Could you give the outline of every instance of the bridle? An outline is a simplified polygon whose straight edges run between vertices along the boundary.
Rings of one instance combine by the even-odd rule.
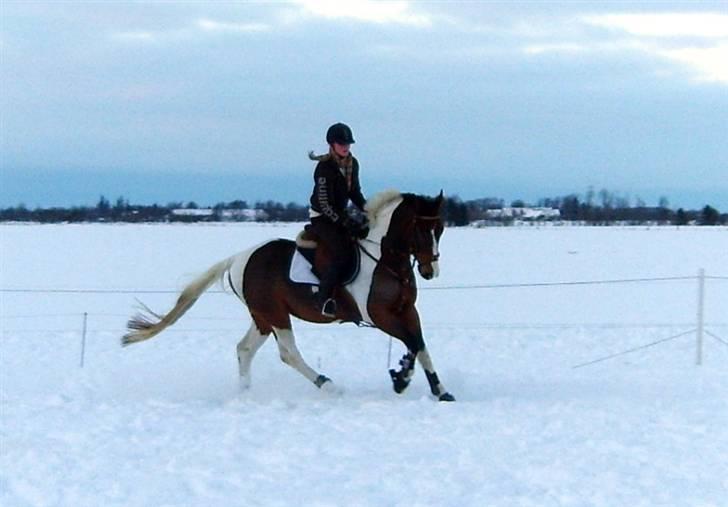
[[[417,258],[420,251],[420,244],[417,234],[415,230],[413,244],[408,245],[411,247],[406,251],[398,250],[391,246],[383,245],[384,241],[378,243],[370,239],[366,238],[362,240],[379,246],[383,252],[385,248],[391,253],[399,257],[403,256],[412,257],[412,261],[410,266],[410,270],[414,269],[416,262],[419,263]],[[405,229],[416,226],[417,221],[432,221],[441,220],[440,215],[415,215]],[[382,258],[378,259],[363,246],[361,241],[357,241],[358,248],[368,257],[378,264]],[[409,277],[405,278],[399,273],[390,267],[385,265],[384,267],[399,280],[405,284],[409,284]],[[432,262],[438,261],[440,256],[439,252],[433,254],[433,258]],[[384,235],[383,240],[387,237]]]
[[[413,224],[415,227],[418,220],[425,221],[434,221],[441,220],[441,217],[438,215],[415,215],[413,220]],[[413,248],[411,248],[409,253],[415,257],[416,260],[418,252],[420,252],[418,235],[415,229],[414,240],[414,244]],[[433,253],[433,258],[432,262],[437,262],[440,256],[439,252],[437,253]],[[414,261],[413,264],[414,267]]]

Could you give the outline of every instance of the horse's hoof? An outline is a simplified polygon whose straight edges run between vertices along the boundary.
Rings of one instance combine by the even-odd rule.
[[[328,380],[320,387],[321,391],[329,395],[336,396],[342,396],[344,393],[344,389],[335,384],[330,380]]]
[[[454,396],[447,392],[439,396],[438,401],[450,402],[454,402],[455,400]]]
[[[391,369],[389,371],[393,384],[393,388],[396,393],[399,394],[403,393],[408,386],[409,385],[409,381],[403,379],[401,373]]]
[[[343,394],[343,389],[333,383],[333,381],[327,377],[323,375],[319,375],[314,383],[321,391],[331,395],[339,396]]]
[[[249,376],[240,376],[239,379],[239,389],[242,391],[246,391],[250,388],[251,382],[251,380]]]
[[[343,395],[343,389],[334,384],[332,380],[327,377],[323,375],[319,375],[314,383],[320,390],[328,394],[333,395]]]

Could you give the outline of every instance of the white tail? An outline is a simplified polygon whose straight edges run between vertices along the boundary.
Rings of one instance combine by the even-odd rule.
[[[235,255],[216,264],[194,280],[182,291],[174,307],[166,315],[161,316],[144,307],[149,316],[141,313],[128,320],[127,327],[131,331],[122,337],[121,344],[125,346],[150,339],[174,323],[191,308],[198,298],[229,270],[235,259]]]

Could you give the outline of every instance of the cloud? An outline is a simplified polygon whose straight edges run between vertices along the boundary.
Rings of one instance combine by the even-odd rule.
[[[660,38],[669,37],[724,38],[728,38],[728,15],[715,13],[667,13],[641,14],[610,14],[595,16],[588,16],[583,18],[587,23],[605,28],[621,31],[637,36],[656,37]]]
[[[681,13],[673,12],[647,14],[608,14],[597,16],[587,16],[582,18],[585,23],[614,31],[619,35],[640,41],[635,47],[654,56],[676,63],[691,70],[696,80],[728,84],[728,14],[706,12]]]
[[[419,9],[415,11],[413,7],[414,3],[407,1],[348,0],[344,2],[336,0],[292,0],[284,2],[260,3],[255,10],[248,7],[230,10],[226,13],[213,9],[212,16],[202,16],[190,19],[182,27],[175,29],[165,29],[146,32],[130,30],[126,32],[114,34],[115,38],[130,41],[148,41],[153,39],[162,40],[172,38],[191,37],[215,33],[235,34],[268,32],[288,28],[292,25],[303,25],[314,20],[339,21],[353,21],[363,23],[417,27],[430,27],[433,23],[433,16]],[[252,12],[261,20],[239,19],[234,18],[244,15],[250,16]]]
[[[678,49],[670,49],[658,50],[657,53],[664,57],[692,68],[697,74],[698,80],[728,84],[728,43],[708,48],[698,47],[690,47]]]
[[[189,22],[181,28],[151,31],[143,31],[139,30],[113,33],[112,37],[117,40],[129,43],[153,43],[167,41],[193,40],[203,36],[208,36],[214,34],[248,34],[266,32],[271,30],[272,26],[266,23],[250,22],[220,21],[207,18],[200,18],[193,22]]]
[[[389,1],[355,0],[344,2],[337,0],[300,0],[296,2],[306,15],[331,19],[346,19],[381,24],[398,24],[425,27],[432,25],[432,19],[424,14],[415,13],[410,9],[411,3],[406,1]]]
[[[530,55],[538,55],[546,53],[579,53],[589,51],[588,47],[582,44],[568,43],[551,43],[549,44],[534,44],[528,45],[523,48],[523,52]]]
[[[197,27],[207,32],[240,32],[244,33],[257,32],[263,32],[271,29],[270,25],[262,23],[246,23],[224,22],[215,21],[208,19],[201,19],[197,21]]]
[[[132,31],[130,32],[121,32],[113,34],[113,36],[115,39],[127,42],[152,42],[157,39],[157,35],[153,32],[137,31]]]
[[[665,12],[646,14],[611,14],[584,16],[573,18],[572,27],[584,26],[608,29],[596,40],[593,33],[577,30],[570,38],[553,33],[543,42],[524,45],[520,50],[531,57],[554,53],[566,56],[587,53],[603,54],[625,52],[637,52],[687,69],[694,80],[724,84],[728,84],[728,15],[712,13],[682,13]],[[660,76],[674,76],[674,72],[660,72]]]

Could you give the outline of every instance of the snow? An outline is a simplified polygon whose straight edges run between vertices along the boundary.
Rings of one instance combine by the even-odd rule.
[[[9,506],[408,505],[631,505],[728,506],[728,346],[706,335],[703,366],[695,366],[695,333],[583,368],[572,366],[690,331],[696,327],[696,279],[616,284],[458,289],[452,287],[693,276],[703,267],[708,275],[726,277],[727,228],[543,228],[447,229],[441,243],[441,277],[431,283],[419,279],[421,312],[428,345],[442,381],[459,401],[451,404],[433,402],[420,368],[405,395],[394,394],[386,371],[404,352],[395,341],[388,365],[389,340],[377,330],[295,323],[298,345],[307,361],[346,390],[340,397],[323,393],[279,360],[276,347],[269,339],[254,360],[252,386],[247,392],[238,391],[235,346],[249,325],[247,311],[233,296],[208,292],[180,322],[153,340],[124,349],[118,345],[136,296],[159,312],[169,309],[177,294],[144,294],[141,290],[177,289],[218,260],[271,237],[293,238],[302,225],[224,224],[170,225],[0,225],[1,288],[122,289],[130,293],[2,293],[0,351],[0,505]],[[706,330],[728,342],[728,279],[706,279]],[[89,313],[84,369],[79,367],[82,313]]]

